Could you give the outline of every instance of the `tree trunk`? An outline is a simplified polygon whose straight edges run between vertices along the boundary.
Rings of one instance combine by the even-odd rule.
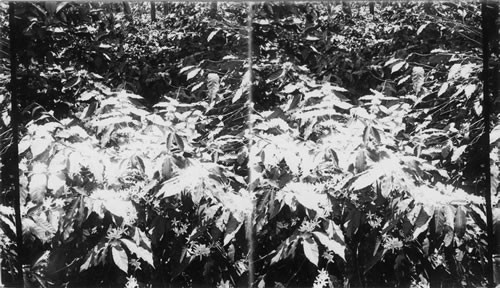
[[[498,41],[499,33],[496,21],[499,11],[498,3],[494,2],[483,1],[481,4],[482,15],[483,73],[483,99],[482,108],[484,131],[479,143],[477,144],[480,148],[478,157],[481,159],[484,167],[483,171],[478,171],[482,177],[479,187],[485,198],[487,227],[488,251],[488,265],[486,271],[486,275],[490,286],[495,288],[495,284],[499,284],[500,280],[493,276],[495,272],[499,275],[498,267],[494,267],[492,257],[495,252],[495,239],[493,227],[493,215],[491,183],[490,158],[490,139],[491,123],[490,114],[493,112],[491,108],[492,100],[498,97],[498,79],[494,78],[499,67],[495,60],[491,61],[492,56],[498,53]]]
[[[369,10],[371,15],[374,15],[375,10],[374,12],[375,3],[374,2],[370,2],[369,5]]]
[[[156,6],[155,2],[150,2],[151,4],[151,20],[152,22],[156,22]]]
[[[210,18],[215,19],[217,15],[217,2],[211,2],[211,6],[210,10],[209,15]]]
[[[130,5],[128,2],[123,2],[124,11],[125,15],[125,17],[128,21],[132,21],[132,13]]]
[[[352,12],[351,8],[350,3],[346,2],[347,1],[342,1],[342,9],[346,16],[348,16],[350,19],[352,16]]]
[[[163,3],[163,15],[168,15],[170,12],[172,5],[173,4],[167,1],[166,1],[164,2]]]
[[[2,157],[2,163],[4,166],[2,170],[2,183],[4,190],[8,190],[13,199],[12,204],[14,206],[16,227],[16,240],[18,257],[18,267],[19,271],[18,280],[23,280],[22,266],[26,261],[23,245],[23,241],[21,215],[20,194],[19,173],[19,158],[18,154],[19,132],[19,120],[17,84],[17,51],[19,51],[17,38],[16,35],[20,34],[15,23],[15,10],[16,4],[13,2],[9,2],[9,19],[10,57],[10,67],[11,73],[10,77],[11,103],[10,124],[12,133],[12,141],[6,152]]]

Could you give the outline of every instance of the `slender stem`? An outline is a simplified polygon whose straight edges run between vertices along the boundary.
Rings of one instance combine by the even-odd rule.
[[[22,273],[22,266],[24,259],[24,255],[21,218],[20,201],[19,172],[19,166],[18,147],[19,139],[18,130],[19,120],[17,86],[17,37],[15,29],[15,2],[9,2],[9,26],[10,48],[11,92],[11,110],[12,144],[9,150],[9,165],[11,181],[14,187],[14,204],[16,227],[16,237],[17,251],[19,259],[18,264],[19,274],[19,278],[23,280]]]
[[[491,186],[490,162],[489,158],[490,126],[490,93],[489,89],[490,83],[489,59],[490,55],[489,38],[490,33],[489,24],[490,20],[488,8],[488,1],[484,0],[481,4],[482,15],[483,49],[483,79],[484,83],[483,88],[483,119],[484,123],[483,140],[483,149],[488,149],[483,152],[484,156],[484,171],[485,177],[484,190],[484,194],[486,205],[487,228],[488,256],[487,278],[490,287],[494,287],[493,274],[493,265],[492,256],[494,252],[494,240],[492,218]]]
[[[296,276],[301,269],[304,264],[306,260],[304,258],[300,265],[296,271],[290,278],[287,282],[285,286],[286,287],[288,287],[291,282]]]
[[[1,255],[0,253],[0,288],[1,288],[5,287],[2,280],[2,262],[3,258],[2,260]],[[0,252],[1,254],[1,250]]]
[[[249,156],[249,165],[250,169],[249,174],[249,184],[248,188],[252,203],[252,209],[249,214],[247,218],[247,236],[249,248],[248,257],[248,271],[249,275],[248,280],[248,287],[253,287],[255,272],[255,267],[254,262],[255,254],[254,223],[254,214],[255,204],[253,201],[254,190],[252,186],[254,178],[253,179],[252,171],[254,160],[251,156],[252,155],[251,150],[251,142],[250,140],[248,146]],[[248,11],[249,11],[247,20],[248,38],[248,58],[249,63],[248,67],[250,74],[250,79],[254,80],[253,79],[252,70],[252,48],[253,44],[252,41],[253,33],[252,26],[253,14],[253,10],[252,3],[248,3]],[[249,139],[252,139],[253,133],[253,124],[251,121],[251,110],[249,109],[248,115],[247,119],[249,133]],[[249,97],[247,104],[252,103],[252,90],[250,85],[249,87]]]

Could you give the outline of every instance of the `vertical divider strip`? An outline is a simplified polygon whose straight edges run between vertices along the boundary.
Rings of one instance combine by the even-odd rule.
[[[252,94],[253,76],[252,69],[253,61],[252,56],[253,40],[252,42],[253,34],[253,29],[252,25],[253,17],[253,6],[252,2],[248,2],[248,17],[247,21],[248,37],[248,70],[250,81],[247,104],[249,109],[248,110],[247,120],[248,130],[248,152],[249,157],[248,166],[249,164],[248,190],[251,202],[251,208],[247,216],[246,222],[246,236],[248,243],[248,287],[253,287],[254,277],[254,257],[255,245],[254,230],[253,228],[255,204],[253,192],[254,188],[252,184],[253,182],[253,175],[252,171],[254,163],[251,150],[253,135],[252,109],[251,109],[253,101]]]

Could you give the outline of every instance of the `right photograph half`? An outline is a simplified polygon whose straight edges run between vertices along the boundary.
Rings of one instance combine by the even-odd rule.
[[[498,4],[474,2],[433,3],[429,2],[377,2],[281,3],[273,2],[252,5],[252,70],[253,80],[250,122],[253,128],[250,153],[251,189],[255,197],[253,247],[253,269],[255,287],[483,287],[500,282],[495,261],[500,259],[499,238],[493,232],[500,229],[500,209],[496,209],[500,156],[500,126],[496,126],[499,103],[494,96],[498,94]]]

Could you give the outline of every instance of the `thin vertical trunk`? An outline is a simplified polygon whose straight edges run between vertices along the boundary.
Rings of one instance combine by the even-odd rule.
[[[495,239],[493,234],[492,195],[491,187],[490,154],[490,128],[491,99],[498,91],[496,88],[497,79],[492,79],[495,74],[493,70],[499,67],[490,67],[490,58],[492,53],[498,53],[498,28],[495,21],[498,16],[498,3],[483,0],[481,7],[482,12],[483,62],[483,79],[484,83],[483,88],[483,116],[484,132],[481,138],[481,151],[484,167],[483,175],[484,179],[480,187],[484,194],[486,207],[487,232],[488,246],[488,266],[486,270],[487,279],[490,287],[494,287],[498,279],[494,279],[494,274],[493,255],[495,252]]]
[[[215,17],[216,19],[217,13],[217,2],[211,2],[211,5],[209,14],[210,18],[214,19]]]
[[[342,9],[346,16],[348,16],[350,19],[352,16],[352,12],[351,8],[350,3],[346,1],[342,1]]]
[[[18,97],[17,88],[17,50],[18,42],[16,37],[17,33],[15,23],[15,2],[9,2],[9,28],[10,46],[11,94],[11,107],[10,122],[12,133],[12,142],[5,155],[6,159],[2,159],[6,165],[3,167],[9,175],[5,177],[8,181],[7,186],[13,195],[13,204],[15,213],[16,231],[16,241],[18,257],[19,280],[23,280],[22,266],[25,262],[25,258],[23,246],[22,227],[20,205],[19,167],[18,147],[19,139],[18,133],[19,125]]]
[[[171,3],[167,1],[163,2],[163,15],[168,15],[170,12],[172,3]]]
[[[128,21],[132,21],[132,13],[130,5],[128,2],[123,2],[124,11],[125,15],[125,17]]]
[[[371,15],[374,15],[375,11],[374,10],[375,4],[374,2],[370,2],[369,5],[369,11]]]
[[[151,12],[150,10],[151,16],[151,20],[152,22],[156,22],[156,6],[155,2],[150,2],[151,6]]]

